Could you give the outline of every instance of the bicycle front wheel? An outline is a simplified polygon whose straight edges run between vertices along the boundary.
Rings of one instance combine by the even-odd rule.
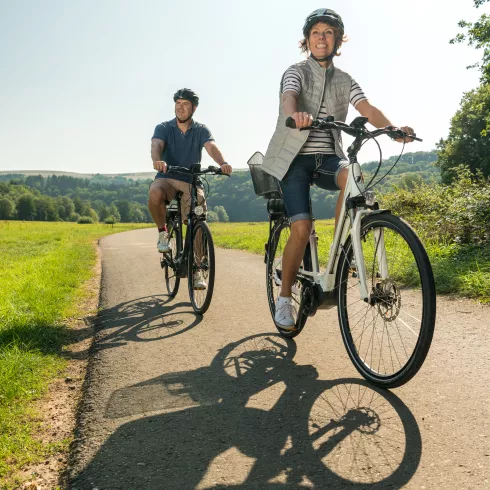
[[[161,265],[165,272],[165,281],[169,297],[175,297],[179,289],[180,281],[178,274],[176,261],[180,255],[182,246],[182,238],[181,234],[182,232],[181,224],[175,220],[171,219],[167,220],[168,240],[169,240],[170,252],[162,254]]]
[[[215,270],[215,257],[213,239],[209,227],[205,221],[198,221],[193,228],[192,243],[192,249],[193,253],[189,255],[188,264],[188,280],[189,294],[192,306],[194,310],[197,314],[204,314],[209,307],[211,301],[214,288]]]
[[[351,240],[347,242],[339,264],[337,283],[339,320],[344,343],[350,357],[358,371],[368,380],[381,387],[394,388],[407,382],[418,372],[426,357],[432,340],[436,314],[436,297],[434,281],[430,262],[421,241],[411,227],[401,219],[388,213],[364,217],[361,227],[361,239],[369,298],[367,302],[360,298],[359,280]]]
[[[267,291],[270,310],[273,320],[275,316],[275,304],[280,292],[282,277],[282,264],[284,249],[290,237],[290,224],[288,219],[281,219],[275,225],[271,233],[267,255],[266,272]],[[282,329],[275,323],[276,328],[283,337],[292,338],[296,336],[302,331],[307,319],[307,314],[301,314],[302,287],[303,287],[301,280],[297,278],[292,287],[292,297],[294,309],[295,325],[295,329],[290,331]],[[307,245],[303,260],[300,267],[306,270],[311,270],[311,261],[310,244]]]

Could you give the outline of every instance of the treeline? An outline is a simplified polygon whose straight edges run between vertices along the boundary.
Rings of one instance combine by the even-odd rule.
[[[100,221],[109,223],[126,222],[152,222],[151,217],[146,206],[137,201],[124,198],[129,193],[97,188],[99,184],[95,184],[94,192],[90,193],[91,185],[89,179],[79,179],[71,177],[49,177],[45,179],[41,176],[33,176],[25,177],[21,176],[7,182],[0,182],[0,219],[5,220],[66,221],[87,223]],[[128,182],[118,190],[139,188],[141,183],[136,186]],[[61,184],[61,189],[52,184],[58,180]],[[93,198],[93,194],[97,196],[104,195],[105,199]],[[75,187],[81,183],[86,187]],[[64,186],[66,195],[62,195]],[[148,185],[142,184],[147,189]]]
[[[147,206],[147,198],[150,179],[135,181],[121,177],[111,178],[99,175],[89,179],[66,176],[52,176],[7,174],[0,176],[0,219],[36,220],[43,221],[63,221],[152,222]],[[266,204],[264,199],[255,195],[249,171],[234,171],[232,178],[220,177],[208,177],[206,188],[209,192],[207,200],[208,204],[208,220],[213,221],[223,221],[242,222],[267,220]],[[406,189],[412,189],[423,183],[431,184],[439,181],[439,170],[434,164],[436,157],[435,152],[417,152],[403,155],[398,163],[376,188],[378,193],[387,193],[395,186]],[[333,217],[338,193],[325,191],[312,186],[311,193],[314,214],[319,220]],[[394,164],[397,158],[391,157],[385,161],[375,180],[379,180]],[[363,165],[367,181],[377,168],[377,162],[371,162]]]
[[[254,194],[253,185],[248,171],[235,171],[230,178],[218,177],[209,178],[210,190],[208,201],[212,206],[224,206],[231,222],[265,221],[268,217],[266,209],[266,201]],[[396,187],[407,189],[413,189],[423,183],[430,185],[440,181],[440,169],[434,165],[437,159],[436,151],[432,152],[422,152],[408,153],[402,156],[395,167],[391,171],[375,188],[375,192],[382,194],[392,191]],[[318,219],[328,219],[333,217],[338,196],[337,192],[324,191],[313,185],[311,189],[311,196],[314,215]],[[391,157],[385,160],[374,182],[378,181],[393,165],[398,157]],[[378,162],[369,162],[362,166],[367,182],[376,170]]]

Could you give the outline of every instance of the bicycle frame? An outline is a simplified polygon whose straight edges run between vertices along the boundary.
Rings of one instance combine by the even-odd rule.
[[[178,257],[173,258],[176,265],[176,270],[179,278],[186,277],[187,269],[187,263],[188,257],[192,256],[193,252],[193,244],[190,238],[192,235],[195,223],[200,220],[205,220],[205,216],[199,216],[195,215],[195,209],[198,201],[196,176],[193,175],[193,179],[191,183],[191,201],[188,216],[187,214],[186,221],[187,229],[184,243],[181,243],[181,251]],[[178,206],[177,213],[177,218],[178,226],[182,226],[182,209],[181,207],[182,193],[178,192],[175,198]],[[182,234],[180,234],[181,240],[182,238]]]
[[[367,214],[374,212],[387,212],[385,211],[374,211],[364,204],[360,203],[359,207],[347,206],[348,203],[353,203],[357,197],[362,196],[365,190],[361,169],[356,157],[351,155],[355,150],[351,147],[348,152],[350,164],[348,170],[348,175],[340,215],[341,219],[336,228],[329,258],[324,272],[320,271],[318,258],[317,237],[313,220],[309,241],[311,256],[312,272],[299,268],[298,275],[318,284],[326,297],[322,299],[327,300],[329,293],[333,293],[336,283],[337,270],[342,251],[350,234],[352,242],[354,257],[356,261],[357,272],[359,280],[360,298],[365,301],[369,300],[369,291],[366,279],[366,273],[360,235],[362,218]],[[388,273],[382,231],[378,231],[377,236],[376,251],[383,280],[388,277]],[[298,288],[293,285],[293,294],[300,294]],[[281,280],[276,274],[275,279],[277,284],[281,284]],[[330,306],[334,306],[335,302],[328,302]],[[273,266],[275,271],[279,262]]]

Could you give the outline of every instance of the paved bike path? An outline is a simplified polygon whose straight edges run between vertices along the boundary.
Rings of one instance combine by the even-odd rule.
[[[201,318],[192,313],[185,280],[173,301],[166,298],[164,278],[155,249],[156,231],[148,229],[112,235],[101,240],[102,266],[101,309],[72,458],[71,489],[344,488],[490,488],[490,309],[465,301],[439,298],[437,327],[432,348],[423,369],[409,384],[390,393],[376,390],[364,383],[350,363],[340,337],[336,309],[318,312],[295,341],[286,341],[275,334],[266,300],[264,258],[243,252],[218,249],[215,293],[209,311]]]

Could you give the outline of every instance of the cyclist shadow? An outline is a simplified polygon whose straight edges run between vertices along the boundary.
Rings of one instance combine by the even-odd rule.
[[[139,298],[118,304],[112,307],[102,309],[96,316],[89,319],[95,328],[97,339],[96,348],[100,350],[118,347],[131,342],[152,342],[176,336],[184,333],[198,325],[202,320],[202,316],[195,314],[189,302],[170,303],[171,298],[161,295],[155,295]],[[72,357],[83,357],[87,352],[76,352]]]
[[[210,366],[196,370],[168,374],[113,392],[104,415],[109,418],[133,417],[152,411],[165,412],[131,421],[119,427],[100,449],[88,466],[73,482],[73,487],[84,488],[84,483],[105,488],[127,488],[135,485],[139,488],[191,489],[226,488],[298,488],[310,485],[316,487],[399,488],[408,482],[417,469],[421,454],[421,439],[417,424],[409,409],[392,393],[374,388],[359,379],[319,380],[317,371],[311,366],[301,366],[294,363],[295,344],[278,336],[263,334],[249,337],[227,346],[219,352]],[[223,465],[231,476],[231,483],[224,485]]]

